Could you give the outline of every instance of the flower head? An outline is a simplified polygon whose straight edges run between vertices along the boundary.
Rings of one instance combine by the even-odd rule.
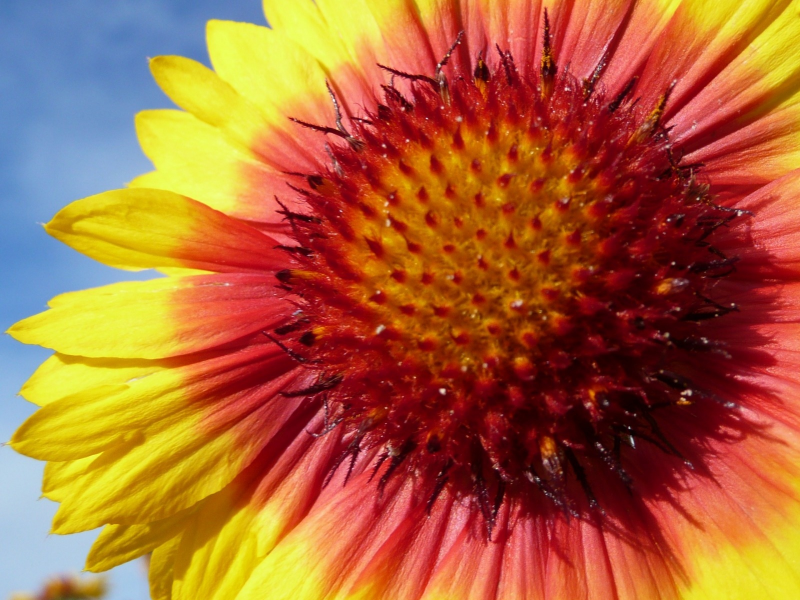
[[[23,593],[12,595],[11,600],[87,600],[101,598],[105,596],[107,588],[105,580],[98,577],[83,580],[74,576],[62,576],[49,579],[39,594],[34,595]]]
[[[705,0],[549,3],[432,1],[286,3],[265,1],[271,29],[217,21],[208,26],[213,71],[181,57],[160,57],[151,62],[156,81],[184,111],[145,111],[137,122],[142,146],[157,168],[125,189],[77,201],[55,216],[47,232],[100,262],[127,269],[158,268],[168,276],[59,296],[48,311],[13,326],[16,338],[57,350],[24,387],[22,394],[42,407],[11,440],[17,451],[48,461],[44,494],[61,503],[53,530],[67,533],[105,526],[88,559],[89,570],[103,570],[150,551],[153,598],[460,598],[493,599],[751,597],[765,589],[781,598],[800,591],[794,535],[798,525],[798,387],[794,373],[799,239],[795,221],[798,65],[786,46],[800,27],[795,3],[756,2],[722,7]]]

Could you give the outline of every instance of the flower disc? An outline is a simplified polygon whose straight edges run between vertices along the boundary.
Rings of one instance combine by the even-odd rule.
[[[355,458],[361,446],[381,446],[393,461],[381,484],[406,460],[411,470],[428,477],[432,500],[449,479],[462,492],[485,498],[487,489],[529,495],[528,486],[535,484],[560,506],[573,510],[574,493],[565,491],[569,471],[592,506],[597,503],[583,465],[597,461],[628,486],[632,483],[620,459],[620,441],[643,439],[680,458],[684,455],[659,429],[659,412],[679,412],[703,393],[683,367],[696,349],[724,353],[717,341],[703,336],[703,322],[736,310],[713,299],[717,282],[734,271],[737,259],[716,246],[715,230],[730,226],[743,213],[716,206],[690,167],[680,166],[660,121],[669,90],[648,111],[627,100],[628,89],[612,100],[568,74],[542,69],[539,78],[522,78],[507,53],[494,73],[481,61],[474,74],[416,76],[386,68],[398,79],[410,80],[407,99],[397,87],[387,87],[385,102],[351,132],[300,123],[344,139],[331,149],[331,169],[306,176],[308,214],[287,213],[299,245],[286,248],[302,265],[278,275],[298,300],[297,323],[276,331],[290,353],[320,373],[315,385],[291,393],[320,396],[326,404],[331,423],[353,431],[353,444],[343,456]]]

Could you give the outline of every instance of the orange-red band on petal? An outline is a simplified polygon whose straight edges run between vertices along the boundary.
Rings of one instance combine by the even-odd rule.
[[[287,267],[290,262],[285,253],[275,248],[277,243],[274,239],[239,221],[196,201],[167,191],[147,189],[130,189],[112,191],[74,202],[60,211],[46,227],[47,232],[77,250],[107,265],[130,270],[165,267],[184,267],[217,272],[273,272]]]

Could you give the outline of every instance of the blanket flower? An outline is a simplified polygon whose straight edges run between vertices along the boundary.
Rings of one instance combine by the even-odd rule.
[[[212,69],[182,57],[152,59],[154,79],[181,110],[145,111],[137,117],[138,138],[156,168],[127,187],[74,202],[45,226],[49,234],[102,263],[127,270],[158,269],[161,277],[65,294],[9,330],[18,340],[56,350],[21,390],[39,408],[10,441],[18,452],[47,462],[42,492],[60,505],[52,529],[60,535],[102,527],[86,567],[100,572],[150,552],[153,599],[511,600],[800,597],[800,420],[798,327],[800,284],[800,59],[794,49],[800,30],[800,3],[793,1],[613,0],[264,0],[269,27],[214,21],[207,27]]]

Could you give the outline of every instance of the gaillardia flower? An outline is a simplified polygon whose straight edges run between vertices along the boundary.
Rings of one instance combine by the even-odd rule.
[[[11,595],[10,600],[86,600],[99,599],[105,597],[107,589],[105,579],[97,578],[82,580],[74,576],[68,575],[52,578],[47,581],[41,591],[37,594],[20,593]]]
[[[140,143],[157,168],[129,186],[68,205],[47,226],[48,233],[98,261],[127,270],[156,268],[168,276],[58,296],[47,310],[12,327],[15,338],[56,350],[21,391],[41,408],[14,435],[16,450],[47,462],[43,494],[60,503],[53,531],[68,533],[104,527],[89,556],[87,569],[99,572],[152,551],[151,596],[160,600],[230,599],[546,600],[800,597],[800,424],[798,320],[800,313],[800,56],[800,3],[794,1],[628,0],[265,0],[269,28],[213,21],[207,32],[213,71],[182,57],[160,57],[150,63],[157,82],[182,110],[144,111],[137,120]]]

